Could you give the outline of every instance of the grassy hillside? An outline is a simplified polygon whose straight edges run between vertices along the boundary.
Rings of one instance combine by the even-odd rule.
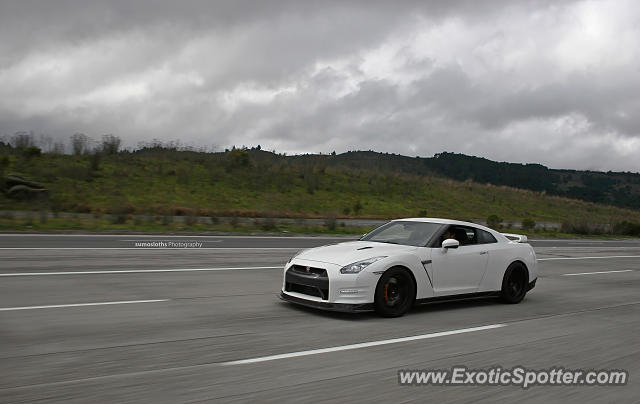
[[[536,191],[540,191],[559,196],[635,209],[640,209],[640,174],[628,172],[605,172],[551,169],[539,164],[523,164],[493,161],[483,158],[444,152],[430,158],[410,157],[392,154],[359,151],[346,153],[334,158],[332,163],[354,168],[364,168],[376,166],[384,170],[390,170],[419,175],[435,175],[461,181],[468,180],[484,184],[503,185]]]
[[[3,179],[9,172],[22,175],[47,187],[50,196],[31,200],[17,200],[0,195],[0,210],[29,210],[34,209],[91,213],[149,213],[163,215],[253,216],[308,217],[362,217],[389,218],[411,216],[431,216],[470,219],[486,218],[492,214],[508,220],[531,219],[535,221],[604,223],[611,224],[624,220],[640,221],[640,211],[626,209],[569,199],[540,192],[447,179],[429,175],[410,174],[376,167],[374,162],[360,168],[352,168],[336,163],[345,156],[304,156],[286,157],[258,150],[234,150],[224,153],[202,153],[155,148],[131,153],[82,155],[76,156],[51,154],[35,155],[12,153],[3,155]]]

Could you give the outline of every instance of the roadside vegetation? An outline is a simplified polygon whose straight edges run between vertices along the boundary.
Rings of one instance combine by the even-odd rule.
[[[561,232],[576,234],[613,234],[640,235],[640,211],[552,195],[546,192],[443,178],[435,175],[421,175],[373,166],[356,168],[352,165],[335,163],[348,155],[320,155],[286,156],[254,148],[238,148],[214,153],[182,149],[174,144],[152,143],[134,151],[120,151],[120,138],[107,136],[91,148],[87,139],[74,134],[71,155],[53,150],[45,153],[28,142],[19,145],[0,143],[0,186],[3,190],[0,196],[0,211],[65,212],[91,214],[91,220],[48,217],[34,213],[28,225],[24,217],[0,217],[0,229],[32,228],[37,229],[133,229],[160,231],[182,229],[222,231],[295,231],[363,233],[363,228],[340,227],[340,218],[373,218],[386,219],[416,216],[457,218],[463,220],[485,219],[492,227],[506,227],[505,221],[519,221],[525,230],[547,231],[542,223],[562,223]],[[270,218],[325,218],[324,225],[314,229],[279,224]],[[236,226],[216,221],[222,217],[243,217],[260,218],[255,225]],[[183,215],[184,221],[177,224],[167,218]],[[135,218],[141,215],[151,217],[143,222]],[[201,217],[210,217],[210,223],[202,223]]]
[[[318,225],[307,225],[303,223],[284,223],[271,222],[267,219],[254,219],[247,223],[231,223],[211,221],[207,222],[186,220],[182,222],[168,221],[163,217],[151,216],[145,219],[128,218],[123,221],[116,221],[99,217],[83,217],[78,214],[67,217],[48,217],[38,212],[33,212],[32,214],[23,216],[14,215],[5,213],[0,216],[0,231],[88,231],[111,231],[116,232],[127,231],[169,233],[186,232],[209,233],[280,233],[303,234],[332,234],[361,235],[371,230],[371,227],[337,225],[332,227],[325,222]]]

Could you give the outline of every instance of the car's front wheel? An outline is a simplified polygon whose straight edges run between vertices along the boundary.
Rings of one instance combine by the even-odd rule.
[[[412,277],[406,269],[400,268],[391,268],[382,274],[376,287],[374,302],[375,309],[378,314],[385,317],[398,317],[404,315],[412,306],[415,300],[416,292],[416,287]]]
[[[518,303],[523,300],[527,291],[528,279],[528,273],[526,268],[522,263],[514,262],[508,268],[505,273],[503,280],[501,294],[501,298],[503,302],[513,304]]]

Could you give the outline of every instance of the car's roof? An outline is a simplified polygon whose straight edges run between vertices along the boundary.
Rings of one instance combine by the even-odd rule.
[[[446,224],[465,225],[491,230],[495,232],[495,230],[490,229],[484,226],[471,222],[462,221],[449,219],[437,218],[403,218],[401,219],[396,219],[393,221],[407,221],[426,222],[442,224]]]

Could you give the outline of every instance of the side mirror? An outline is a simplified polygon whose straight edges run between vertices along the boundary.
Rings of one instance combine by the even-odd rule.
[[[446,249],[453,248],[455,249],[459,247],[459,241],[455,239],[447,239],[442,242],[442,247]]]

